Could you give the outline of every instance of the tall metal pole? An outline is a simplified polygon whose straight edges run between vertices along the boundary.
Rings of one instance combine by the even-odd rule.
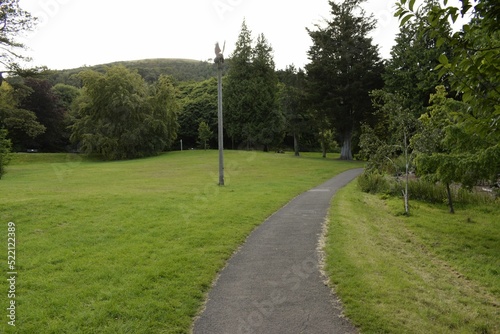
[[[223,62],[220,58],[217,65],[218,69],[218,136],[219,158],[219,186],[224,186],[224,167],[223,144],[223,121],[222,98],[222,66]]]

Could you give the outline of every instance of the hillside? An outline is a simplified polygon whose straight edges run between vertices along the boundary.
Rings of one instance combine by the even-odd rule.
[[[201,61],[186,59],[143,59],[145,60],[125,61],[120,61],[111,63],[79,68],[55,71],[49,75],[49,79],[53,84],[62,83],[76,86],[80,86],[80,80],[75,76],[80,72],[87,69],[98,71],[102,71],[106,66],[121,65],[133,70],[137,70],[140,75],[148,82],[155,82],[161,74],[170,75],[178,81],[202,81],[210,78],[216,76],[216,70],[213,63],[206,61]]]

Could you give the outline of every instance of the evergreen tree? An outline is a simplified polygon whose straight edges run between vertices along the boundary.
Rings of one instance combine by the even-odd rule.
[[[66,132],[66,126],[65,119],[67,110],[63,109],[60,104],[57,96],[52,89],[51,84],[46,80],[33,78],[32,77],[24,79],[24,84],[30,89],[31,93],[23,98],[20,103],[20,108],[34,112],[38,120],[46,129],[46,131],[28,144],[32,148],[40,149],[46,152],[53,152],[64,151],[65,147],[69,144],[69,138]]]
[[[287,66],[285,70],[280,72],[281,79],[280,80],[279,100],[283,115],[285,116],[286,122],[286,132],[293,137],[295,157],[300,155],[300,140],[303,134],[308,132],[312,132],[312,117],[309,110],[305,105],[305,72],[301,69],[296,69],[294,65]]]
[[[263,150],[267,152],[270,146],[280,144],[283,139],[285,120],[283,115],[278,105],[278,79],[275,70],[275,66],[272,54],[272,48],[263,34],[260,34],[257,39],[257,43],[253,50],[252,77],[252,87],[254,99],[252,109],[252,136],[254,143],[263,146]]]
[[[231,64],[224,85],[223,97],[224,109],[224,122],[227,132],[233,143],[237,142],[248,148],[258,146],[267,151],[271,145],[276,145],[283,140],[284,118],[278,106],[278,82],[272,52],[272,48],[263,34],[258,35],[256,46],[252,46],[251,33],[244,21],[234,52],[231,57]]]
[[[370,117],[372,109],[369,92],[382,86],[381,77],[382,65],[378,52],[378,47],[372,44],[372,40],[368,35],[375,27],[375,19],[367,16],[360,6],[365,0],[347,0],[340,2],[330,1],[332,19],[325,22],[327,27],[316,26],[316,30],[307,30],[314,44],[308,52],[311,62],[306,67],[308,78],[308,88],[313,108],[318,112],[317,118],[334,127],[340,137],[342,144],[341,159],[352,160],[352,140],[354,133],[359,130],[361,122]]]
[[[384,80],[384,88],[387,92],[399,95],[404,103],[403,108],[407,108],[411,110],[414,117],[418,118],[421,114],[425,113],[426,109],[429,105],[430,95],[435,92],[435,87],[442,84],[450,86],[446,82],[446,78],[441,78],[435,68],[440,64],[438,59],[441,54],[450,54],[451,50],[445,45],[437,46],[437,39],[430,36],[430,34],[423,25],[409,20],[405,25],[401,26],[400,31],[396,37],[396,44],[391,51],[391,59],[387,62],[386,70],[383,76]]]
[[[243,21],[241,30],[233,54],[230,56],[231,60],[231,66],[225,79],[224,83],[223,98],[224,124],[227,134],[231,138],[234,149],[234,144],[244,141],[249,148],[251,137],[251,112],[253,108],[254,98],[251,93],[252,91],[252,43],[251,32],[248,28],[245,21]]]

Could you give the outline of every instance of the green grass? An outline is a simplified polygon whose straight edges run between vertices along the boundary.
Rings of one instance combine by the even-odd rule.
[[[500,208],[497,204],[461,207],[455,215],[448,214],[445,204],[435,205],[412,201],[412,215],[406,218],[401,215],[403,203],[401,199],[363,193],[356,183],[352,183],[337,194],[332,203],[327,245],[327,271],[335,288],[344,304],[346,315],[365,333],[500,333]]]
[[[226,261],[252,230],[293,197],[344,170],[362,166],[358,164],[320,158],[318,153],[297,158],[289,154],[268,154],[257,152],[226,151],[226,187],[218,187],[217,151],[186,151],[168,153],[154,158],[115,162],[98,162],[75,155],[18,154],[0,183],[0,221],[5,237],[0,240],[1,249],[6,250],[8,221],[16,222],[16,260],[18,275],[16,290],[17,313],[16,328],[21,333],[188,333],[193,320],[202,305],[213,280]],[[3,311],[0,332],[12,332]],[[7,309],[6,292],[0,300],[2,309]]]

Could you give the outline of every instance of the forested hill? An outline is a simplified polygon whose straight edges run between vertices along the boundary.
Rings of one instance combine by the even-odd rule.
[[[49,78],[52,84],[62,83],[80,87],[80,81],[76,75],[80,72],[88,69],[98,71],[103,71],[106,66],[121,65],[133,70],[137,70],[140,75],[148,82],[153,82],[157,80],[159,76],[163,74],[172,76],[178,81],[202,81],[210,78],[216,76],[216,69],[214,63],[207,61],[201,61],[186,59],[144,59],[146,60],[126,61],[122,61],[80,68],[54,71]],[[227,70],[227,65],[224,69]]]

